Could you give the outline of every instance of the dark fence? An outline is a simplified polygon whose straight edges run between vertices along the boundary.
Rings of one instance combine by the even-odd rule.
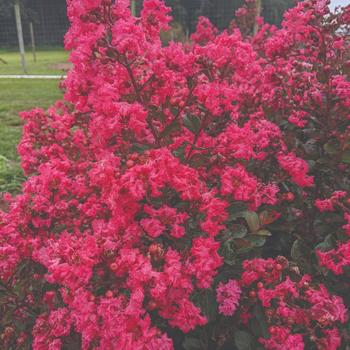
[[[31,0],[24,2],[21,6],[21,12],[24,40],[26,45],[30,45],[30,23],[32,23],[36,42],[38,46],[50,46],[63,45],[63,39],[69,25],[66,13],[66,4],[64,0]],[[0,46],[7,47],[14,47],[18,44],[14,12],[13,7],[10,3],[0,14]]]
[[[58,45],[62,46],[64,35],[67,30],[69,25],[66,14],[66,4],[65,0],[22,0],[21,4],[24,39],[26,45],[30,45],[30,22],[34,25],[35,39],[38,46],[54,46]],[[234,16],[235,11],[243,4],[244,0],[166,0],[167,5],[172,7],[174,21],[181,25],[184,32],[189,33],[194,31],[199,16],[204,16],[209,17],[213,24],[220,29],[226,28]],[[10,0],[0,0],[0,47],[17,47],[17,37],[13,6]],[[282,13],[289,7],[293,5],[294,0],[263,0],[263,15],[268,22],[278,24],[282,17]],[[136,10],[137,15],[140,12],[143,0],[135,0]]]
[[[185,30],[192,32],[195,30],[199,15],[200,16],[204,16],[209,18],[214,25],[220,29],[225,29],[234,17],[235,10],[242,6],[245,0],[165,0],[167,5],[172,8],[172,15],[174,20],[182,25]],[[136,0],[137,6],[136,6],[138,14],[142,6],[142,0]]]

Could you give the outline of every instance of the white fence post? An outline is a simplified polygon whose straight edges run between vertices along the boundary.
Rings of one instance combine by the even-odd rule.
[[[133,16],[136,16],[136,0],[131,0],[131,12]]]
[[[25,56],[25,52],[23,36],[23,32],[22,28],[21,17],[20,6],[19,1],[16,1],[14,5],[16,22],[18,40],[21,58],[21,62],[22,68],[24,73],[27,74],[27,66]]]
[[[37,61],[36,56],[36,49],[35,38],[33,22],[30,22],[29,26],[30,30],[31,42],[33,57],[34,63],[38,62]]]

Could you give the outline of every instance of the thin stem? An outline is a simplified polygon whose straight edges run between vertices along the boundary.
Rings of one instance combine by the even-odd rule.
[[[132,70],[130,63],[126,63],[126,64],[119,61],[126,69],[131,80],[137,99],[141,105],[142,104],[145,108],[146,106],[146,105],[140,92],[140,88],[139,88]],[[159,137],[157,132],[155,128],[150,119],[147,119],[147,122],[155,139],[157,146],[160,146]]]
[[[200,128],[198,132],[195,136],[194,140],[192,144],[188,154],[186,158],[186,162],[189,160],[195,147],[202,132],[206,126],[207,120],[209,116],[209,112],[207,112],[204,117],[201,123],[201,124]]]

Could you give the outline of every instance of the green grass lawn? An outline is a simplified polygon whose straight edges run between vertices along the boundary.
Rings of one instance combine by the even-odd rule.
[[[52,48],[50,49],[38,49],[37,54],[37,61],[38,62],[34,63],[32,54],[30,50],[26,50],[26,58],[28,69],[28,74],[64,74],[65,72],[64,68],[67,68],[67,61],[69,53],[59,48]],[[0,57],[8,63],[6,64],[0,62],[0,74],[23,74],[19,52],[14,50],[6,50],[0,49]]]
[[[41,107],[46,108],[62,97],[62,92],[58,89],[59,80],[40,80],[18,79],[0,79],[0,192],[6,191],[13,192],[17,191],[23,178],[22,172],[19,165],[19,158],[17,154],[16,148],[21,136],[22,128],[22,123],[18,114],[20,111],[32,109],[34,107]]]

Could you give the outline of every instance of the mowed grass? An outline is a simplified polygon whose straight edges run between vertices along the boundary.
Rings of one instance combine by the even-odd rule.
[[[27,48],[26,55],[26,59],[28,71],[28,74],[42,74],[63,75],[68,67],[69,66],[67,63],[69,53],[62,48],[53,48],[49,49],[38,49],[36,54],[37,58],[37,62],[34,64],[32,52]],[[0,75],[9,74],[24,74],[21,66],[21,60],[19,52],[15,50],[6,50],[0,49],[0,58],[4,60],[7,63],[0,62]]]
[[[24,178],[19,164],[20,160],[16,149],[21,137],[23,124],[18,114],[20,111],[29,110],[35,107],[47,108],[57,100],[62,98],[62,93],[58,87],[59,80],[19,79],[0,79],[0,192],[8,191],[17,193]]]

